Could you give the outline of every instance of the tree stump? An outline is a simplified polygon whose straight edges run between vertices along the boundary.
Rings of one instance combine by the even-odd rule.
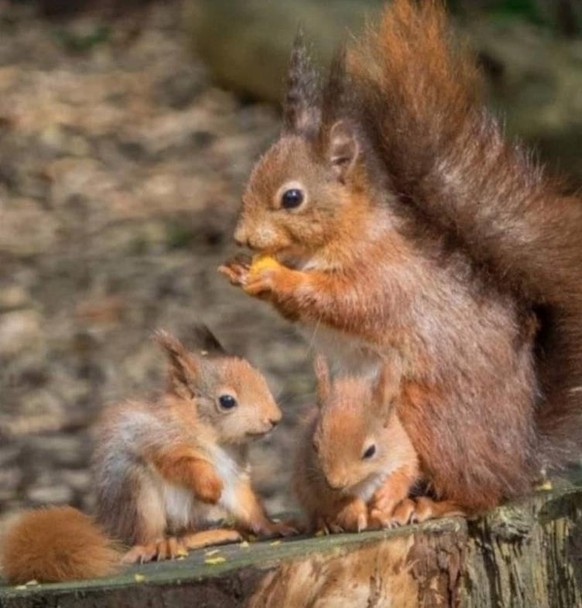
[[[391,606],[400,608],[442,606],[520,608],[573,608],[582,605],[582,488],[571,488],[558,492],[540,493],[522,502],[501,507],[481,518],[469,521],[456,517],[393,530],[234,545],[195,552],[185,559],[133,567],[118,577],[58,585],[0,586],[0,608],[80,608],[207,607],[218,608],[240,606],[251,608],[316,606],[320,608]]]

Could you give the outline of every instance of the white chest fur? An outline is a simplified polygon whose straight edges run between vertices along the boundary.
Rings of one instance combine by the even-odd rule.
[[[214,447],[212,450],[212,457],[215,468],[218,474],[223,483],[223,491],[219,503],[222,508],[231,513],[236,510],[237,502],[237,490],[240,483],[247,473],[240,465],[235,452],[221,447]]]
[[[248,473],[239,463],[236,453],[221,447],[212,447],[210,456],[217,474],[223,484],[223,489],[221,497],[217,505],[209,505],[197,500],[195,496],[191,490],[170,483],[160,478],[159,486],[168,525],[175,528],[186,528],[192,525],[198,526],[215,522],[236,511],[237,503],[237,489],[241,481],[245,479]]]

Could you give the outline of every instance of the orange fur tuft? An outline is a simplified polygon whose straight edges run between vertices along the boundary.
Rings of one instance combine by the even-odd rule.
[[[55,507],[26,512],[6,535],[0,557],[4,575],[11,584],[23,584],[33,579],[42,583],[63,582],[100,577],[117,573],[121,557],[114,542],[107,538],[90,517],[71,507]]]

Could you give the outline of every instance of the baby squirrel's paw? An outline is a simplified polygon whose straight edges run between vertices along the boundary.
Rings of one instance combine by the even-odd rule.
[[[436,501],[427,497],[419,497],[415,499],[409,498],[401,501],[394,511],[391,518],[391,527],[419,523],[432,519],[444,517],[465,516],[466,514],[459,506],[450,501]]]
[[[255,527],[255,531],[259,536],[267,538],[278,537],[287,537],[299,534],[299,531],[293,522],[281,522],[269,521]]]
[[[367,529],[368,525],[368,509],[364,502],[357,498],[345,506],[340,510],[332,520],[328,521],[328,527],[333,532],[343,531],[346,532],[361,532]]]
[[[146,563],[154,560],[159,561],[176,558],[187,555],[187,551],[181,542],[175,537],[168,538],[144,545],[135,545],[122,557],[122,562],[126,564]]]
[[[220,499],[223,489],[223,484],[221,480],[217,475],[212,465],[205,462],[198,462],[195,466],[196,484],[193,489],[197,498],[203,502],[211,504],[216,504]]]
[[[389,529],[397,527],[401,524],[395,521],[392,515],[392,511],[388,512],[377,508],[371,508],[369,515],[369,521],[368,528],[376,530],[381,529]]]

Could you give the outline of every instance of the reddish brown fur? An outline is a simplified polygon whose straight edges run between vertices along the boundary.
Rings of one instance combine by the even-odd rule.
[[[417,455],[395,412],[394,401],[398,394],[399,375],[386,366],[378,380],[362,377],[346,377],[330,382],[326,367],[318,357],[316,368],[318,379],[318,411],[313,413],[305,428],[303,440],[297,452],[294,478],[296,494],[308,517],[312,529],[356,531],[380,525],[390,525],[395,507],[406,498],[420,474]],[[363,458],[362,454],[372,445],[375,453],[369,458]]]
[[[428,138],[449,146],[477,99],[475,69],[464,57],[451,63],[445,53],[443,12],[428,1],[418,10],[410,0],[399,0],[387,9],[379,36],[372,33],[348,62],[347,94],[337,94],[340,104],[323,106],[323,113],[312,112],[286,131],[255,167],[243,199],[243,208],[235,236],[239,242],[276,256],[281,264],[250,273],[248,267],[237,262],[223,266],[222,271],[249,294],[270,301],[284,316],[305,325],[312,342],[329,355],[333,369],[343,371],[377,366],[380,357],[389,355],[401,361],[402,379],[398,412],[438,495],[474,512],[527,491],[541,464],[540,453],[548,427],[538,421],[551,408],[541,403],[538,381],[548,388],[549,367],[536,369],[534,359],[533,310],[526,289],[503,284],[505,270],[493,263],[478,266],[479,247],[468,233],[452,234],[426,210],[417,203],[417,183],[435,160]],[[475,199],[471,186],[476,178],[470,173],[457,176],[457,190],[449,191],[459,209]],[[459,162],[467,152],[485,160],[488,148],[474,131],[475,138],[451,156]],[[297,209],[281,209],[281,192],[290,187],[303,189],[304,202]],[[512,228],[499,213],[502,195],[496,205],[478,207],[492,227]],[[519,223],[506,240],[524,253]],[[387,92],[388,71],[398,71],[400,80]],[[480,220],[489,248],[496,249],[484,219]],[[471,168],[484,188],[486,180],[475,163]],[[512,191],[534,180],[524,173]],[[375,61],[383,68],[364,70],[362,58],[369,63]],[[341,79],[335,74],[328,85],[337,88]],[[390,108],[384,108],[386,96],[393,95]],[[515,263],[528,277],[530,270]],[[531,274],[532,286],[540,275]]]
[[[48,509],[41,509],[25,513],[8,533],[4,539],[0,560],[4,575],[10,584],[23,584],[29,581],[55,582],[100,577],[113,574],[119,569],[121,562],[120,548],[108,539],[100,527],[88,516],[71,507],[56,507]]]
[[[172,558],[185,549],[240,540],[239,531],[231,529],[200,530],[226,514],[232,515],[239,528],[261,535],[285,535],[295,531],[287,525],[270,521],[251,484],[247,450],[250,441],[272,429],[282,417],[263,377],[245,361],[222,353],[217,340],[204,331],[204,350],[213,347],[209,354],[189,353],[180,342],[168,334],[160,332],[156,337],[170,360],[167,392],[157,400],[149,402],[126,402],[107,408],[98,426],[94,465],[97,528],[89,517],[69,508],[30,512],[9,533],[2,560],[9,581],[22,582],[35,578],[41,582],[64,581],[103,575],[112,572],[120,557],[104,534],[132,547],[124,558],[125,562]],[[230,411],[220,410],[218,398],[225,393],[237,398],[238,405]]]
[[[211,463],[204,459],[204,454],[189,447],[177,445],[160,450],[155,450],[150,454],[145,455],[163,478],[179,486],[190,488],[199,500],[206,503],[217,504],[223,489],[222,482]]]
[[[441,3],[432,0],[416,4],[408,0],[395,0],[385,11],[379,29],[369,31],[350,56],[350,72],[353,88],[357,91],[359,119],[380,154],[395,190],[424,216],[447,233],[504,289],[512,288],[520,299],[541,309],[542,330],[539,339],[539,375],[546,398],[538,418],[546,466],[559,466],[580,456],[582,441],[582,244],[582,201],[576,197],[565,197],[521,146],[506,142],[496,121],[482,108],[480,75],[470,52],[452,36]]]
[[[168,334],[158,333],[158,340],[169,356],[168,392],[156,402],[132,402],[120,404],[107,410],[97,430],[98,437],[94,468],[97,491],[97,514],[109,533],[129,544],[146,545],[156,542],[168,532],[174,534],[185,528],[193,529],[199,520],[204,521],[196,500],[205,505],[219,505],[231,514],[242,528],[261,534],[277,533],[279,527],[268,519],[260,502],[252,490],[248,473],[247,445],[253,438],[269,432],[281,419],[281,413],[274,401],[263,377],[246,361],[221,353],[205,356],[186,351],[180,342]],[[176,520],[162,503],[159,487],[161,483],[192,493],[191,519]],[[237,399],[238,405],[231,412],[220,411],[218,397],[225,393]],[[226,459],[226,464],[216,463],[217,458]],[[228,494],[228,504],[220,502]],[[221,473],[220,466],[228,469]]]

